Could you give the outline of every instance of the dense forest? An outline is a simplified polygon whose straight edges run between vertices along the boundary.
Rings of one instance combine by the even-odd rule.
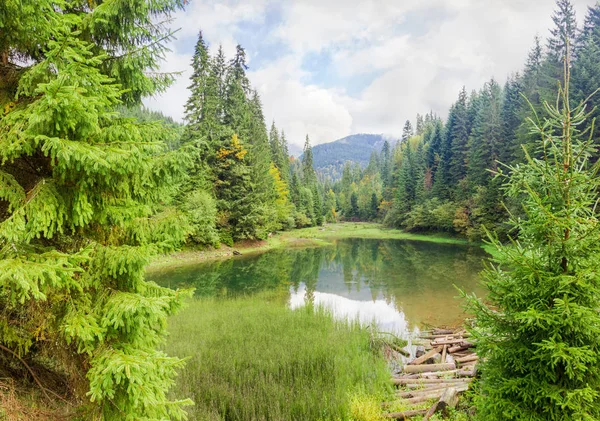
[[[571,2],[558,1],[549,38],[545,42],[539,37],[535,39],[522,71],[511,76],[502,84],[493,78],[479,89],[469,92],[465,87],[461,90],[455,103],[450,107],[446,122],[433,113],[417,115],[415,125],[407,121],[400,141],[394,144],[386,143],[380,153],[372,153],[369,165],[362,172],[347,162],[341,181],[326,185],[323,190],[335,195],[337,215],[347,219],[378,220],[390,226],[411,230],[445,231],[462,234],[474,240],[485,237],[485,228],[506,235],[508,214],[514,207],[509,199],[503,206],[502,183],[496,174],[510,172],[510,166],[524,162],[526,153],[536,154],[531,145],[536,135],[529,130],[529,118],[537,121],[545,116],[544,101],[555,104],[558,84],[562,77],[563,59],[566,50],[565,37],[572,40],[571,57],[571,100],[574,105],[584,101],[588,111],[594,110],[586,124],[590,125],[600,111],[594,109],[600,101],[597,96],[589,97],[600,84],[600,5],[589,8],[583,26],[578,26]],[[600,132],[596,125],[592,136],[597,139]]]

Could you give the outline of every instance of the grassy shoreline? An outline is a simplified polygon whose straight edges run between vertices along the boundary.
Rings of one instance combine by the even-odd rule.
[[[356,322],[335,319],[331,313],[323,309],[310,307],[289,309],[284,290],[227,300],[207,298],[192,299],[183,311],[169,319],[169,340],[165,346],[166,353],[188,359],[185,369],[180,372],[172,397],[191,397],[196,406],[187,408],[190,418],[198,421],[231,420],[334,420],[371,421],[380,420],[381,402],[393,396],[389,370],[382,352],[372,345],[371,333]]]
[[[466,240],[442,234],[421,234],[407,233],[401,230],[386,228],[380,224],[361,222],[349,222],[345,223],[327,224],[322,227],[311,227],[282,232],[276,234],[267,240],[245,241],[237,243],[232,247],[223,245],[218,249],[186,249],[166,255],[157,256],[147,267],[147,272],[207,261],[230,258],[234,256],[234,250],[246,255],[260,253],[279,248],[302,247],[318,247],[331,245],[335,240],[354,238],[389,239],[396,239],[433,242],[437,243],[466,245],[471,244]]]

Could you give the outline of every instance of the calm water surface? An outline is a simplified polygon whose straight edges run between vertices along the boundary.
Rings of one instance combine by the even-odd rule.
[[[148,278],[168,287],[195,287],[197,296],[216,296],[225,298],[256,293],[265,290],[282,290],[289,295],[289,305],[294,308],[311,303],[331,308],[338,317],[360,318],[363,322],[376,322],[380,329],[404,335],[428,325],[440,326],[458,324],[465,316],[456,286],[466,291],[484,295],[485,291],[479,283],[479,276],[486,253],[478,247],[399,240],[347,239],[338,241],[331,247],[279,250],[270,251],[259,255],[245,256],[151,273]]]

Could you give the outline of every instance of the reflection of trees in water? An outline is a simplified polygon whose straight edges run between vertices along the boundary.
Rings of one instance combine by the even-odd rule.
[[[320,269],[322,266],[327,255],[327,248],[310,248],[308,249],[295,251],[295,256],[290,277],[292,283],[295,287],[297,289],[300,283],[304,283],[306,287],[306,303],[311,305],[314,304],[314,294],[318,281]]]
[[[389,302],[394,302],[396,297],[420,294],[434,290],[438,293],[457,295],[453,284],[472,284],[476,281],[484,254],[479,248],[401,240],[384,240],[357,239],[349,241],[338,241],[334,250],[335,258],[330,260],[329,271],[337,270],[343,274],[344,282],[348,291],[359,289],[361,284],[366,285],[370,288],[373,298],[381,295]]]
[[[484,254],[479,248],[400,240],[353,239],[339,241],[332,247],[285,250],[276,250],[259,255],[206,263],[161,274],[153,274],[151,278],[164,285],[173,287],[192,286],[196,288],[196,294],[203,296],[222,296],[253,293],[263,290],[279,289],[289,291],[290,284],[297,289],[301,282],[305,284],[307,301],[312,304],[321,271],[342,275],[343,283],[338,285],[349,292],[358,291],[365,286],[369,287],[373,300],[382,295],[387,302],[396,305],[399,301],[449,299],[456,296],[455,284],[471,286],[475,284]],[[333,276],[333,289],[337,278]]]
[[[293,265],[294,256],[281,250],[256,256],[252,256],[205,263],[193,266],[179,268],[173,271],[151,274],[148,278],[168,287],[195,287],[197,296],[223,296],[241,294],[249,294],[268,289],[284,288],[288,290],[290,283],[290,275]]]

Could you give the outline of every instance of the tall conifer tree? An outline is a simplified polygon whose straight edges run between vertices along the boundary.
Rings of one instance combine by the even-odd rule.
[[[172,401],[166,396],[176,371],[184,365],[158,349],[164,338],[167,319],[181,304],[182,294],[144,280],[144,267],[154,253],[175,248],[186,234],[176,212],[164,207],[172,199],[184,157],[168,151],[163,141],[165,132],[159,123],[139,123],[116,112],[119,104],[138,104],[141,98],[166,87],[172,76],[154,74],[170,33],[158,22],[182,6],[181,2],[169,0],[74,4],[41,0],[32,5],[3,10],[3,23],[22,25],[24,30],[0,34],[0,51],[12,53],[0,66],[11,68],[10,57],[18,57],[22,68],[10,80],[3,80],[0,102],[5,112],[0,116],[0,324],[1,360],[33,361],[61,373],[82,373],[73,378],[68,389],[79,402],[89,402],[81,418],[113,420],[184,419],[183,401]]]

